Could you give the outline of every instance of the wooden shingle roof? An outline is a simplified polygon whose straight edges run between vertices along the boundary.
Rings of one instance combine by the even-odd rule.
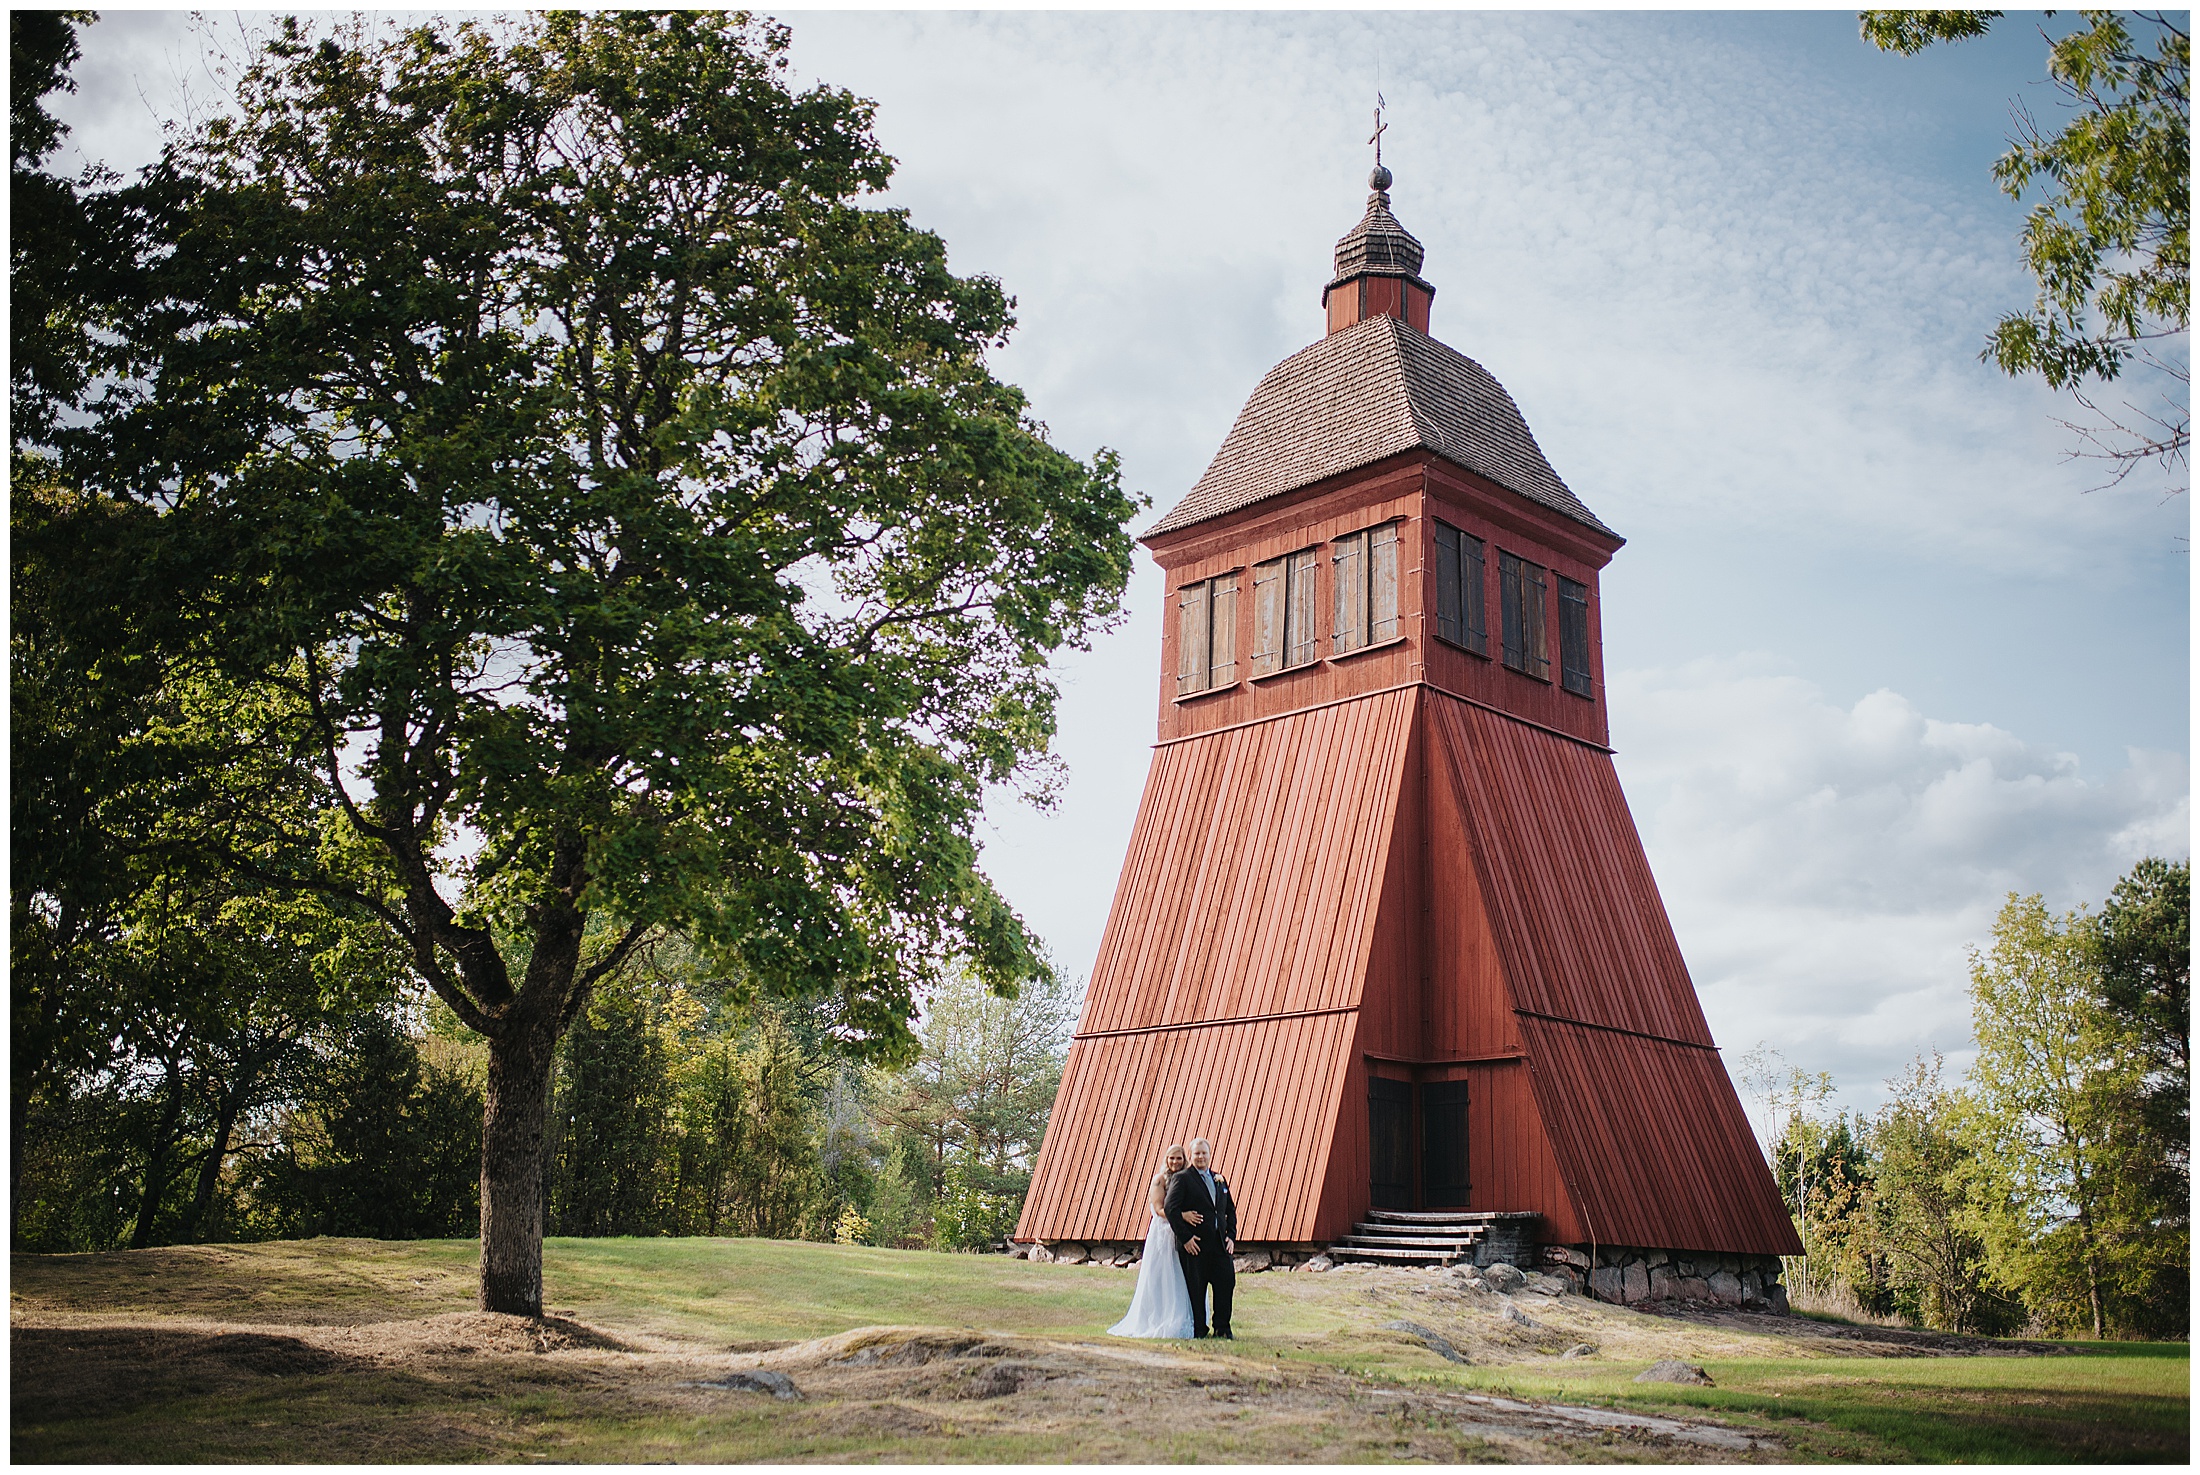
[[[1392,317],[1376,316],[1337,332],[1282,362],[1259,382],[1211,464],[1188,495],[1142,536],[1149,538],[1216,517],[1404,451],[1424,448],[1607,536],[1618,536],[1585,507],[1550,467],[1509,393],[1479,363]]]

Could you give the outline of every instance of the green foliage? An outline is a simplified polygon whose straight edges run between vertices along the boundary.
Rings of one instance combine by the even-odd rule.
[[[2120,1288],[2159,1250],[2128,1189],[2144,1172],[2145,1137],[2133,1130],[2145,1066],[2131,1022],[2106,1008],[2083,915],[2053,918],[2038,898],[2010,897],[1996,923],[1992,947],[1972,958],[1973,1027],[1979,1053],[1970,1074],[1972,1136],[1978,1172],[1975,1201],[1992,1277],[2004,1290],[2021,1297],[2045,1325],[2106,1335]]]
[[[482,1096],[478,1052],[416,1034],[388,1009],[358,1015],[326,1042],[323,1071],[281,1122],[275,1147],[252,1162],[245,1202],[254,1238],[291,1238],[312,1235],[401,1239],[468,1237],[478,1228],[478,1187]]]
[[[1997,1292],[1990,1282],[1990,1259],[1973,1206],[1982,1171],[1973,1145],[1968,1100],[1944,1086],[1939,1055],[1916,1060],[1907,1073],[1890,1083],[1893,1093],[1874,1123],[1873,1142],[1877,1152],[1874,1224],[1887,1261],[1887,1280],[1893,1304],[1922,1325],[1946,1331],[1993,1334],[2017,1329],[2023,1321],[2023,1300]]]
[[[2134,359],[2190,383],[2182,345],[2161,356],[2153,346],[2184,333],[2189,323],[2190,39],[2171,13],[2084,12],[2085,27],[2049,43],[2048,70],[2070,114],[2060,130],[2044,131],[2020,105],[2017,136],[1993,172],[2012,200],[2044,191],[2028,216],[2022,237],[2027,264],[2039,285],[2034,307],[2002,318],[1981,355],[2011,375],[2037,374],[2057,389],[2115,380]],[[2125,472],[2149,456],[2182,465],[2189,443],[2189,408],[2177,393],[2142,426],[2110,419],[2102,429],[2078,429]],[[1934,42],[1983,35],[1998,12],[1864,11],[1863,37],[1884,49],[1913,54]]]

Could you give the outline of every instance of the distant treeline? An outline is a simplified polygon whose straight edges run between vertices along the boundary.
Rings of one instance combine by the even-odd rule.
[[[933,997],[919,1030],[923,1054],[901,1071],[855,1064],[814,1014],[705,977],[693,959],[665,948],[601,987],[559,1046],[546,1159],[548,1233],[555,1235],[747,1235],[969,1250],[1001,1239],[1014,1225],[1058,1081],[1075,1001],[1058,985],[1029,986],[1013,1001],[961,982]],[[46,1252],[327,1235],[384,1238],[472,1237],[477,1231],[486,1052],[431,995],[402,989],[363,1009],[304,1018],[276,1006],[258,1019],[199,998],[189,1019],[137,1014],[77,1071],[49,1077],[19,1124],[14,1246]]]
[[[1831,1076],[1801,1072],[1761,1050],[1742,1071],[1772,1115],[1774,1168],[1808,1250],[1789,1275],[1803,1302],[1957,1332],[2167,1338],[2189,1336],[2189,864],[2146,859],[2119,881],[2100,912],[2052,916],[2038,896],[2008,898],[1987,949],[1971,954],[1974,1059],[1953,1083],[1938,1052],[1920,1059],[1894,1081],[1876,1114],[1827,1112]]]

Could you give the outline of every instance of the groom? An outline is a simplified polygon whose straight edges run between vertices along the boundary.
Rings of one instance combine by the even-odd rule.
[[[1236,1222],[1234,1203],[1228,1182],[1211,1168],[1212,1145],[1205,1138],[1194,1138],[1189,1145],[1189,1166],[1172,1177],[1163,1203],[1174,1235],[1191,1300],[1195,1337],[1208,1337],[1207,1289],[1213,1287],[1212,1335],[1232,1340],[1231,1312],[1234,1289],[1233,1257]]]

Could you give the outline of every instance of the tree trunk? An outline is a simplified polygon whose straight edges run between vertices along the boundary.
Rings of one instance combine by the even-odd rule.
[[[508,1018],[508,1028],[489,1040],[480,1186],[480,1264],[479,1303],[481,1310],[536,1317],[542,1314],[543,1167],[549,1090],[557,1031],[554,1010]]]
[[[249,1087],[240,1083],[223,1097],[210,1147],[201,1168],[185,1239],[189,1242],[201,1242],[207,1230],[207,1218],[218,1184],[219,1174],[226,1158],[241,1103]]]
[[[167,1064],[168,1102],[149,1152],[139,1211],[131,1242],[131,1249],[142,1249],[150,1245],[156,1215],[167,1188],[170,1152],[180,1134],[178,1130],[183,1109],[183,1085],[179,1060],[171,1059]]]

